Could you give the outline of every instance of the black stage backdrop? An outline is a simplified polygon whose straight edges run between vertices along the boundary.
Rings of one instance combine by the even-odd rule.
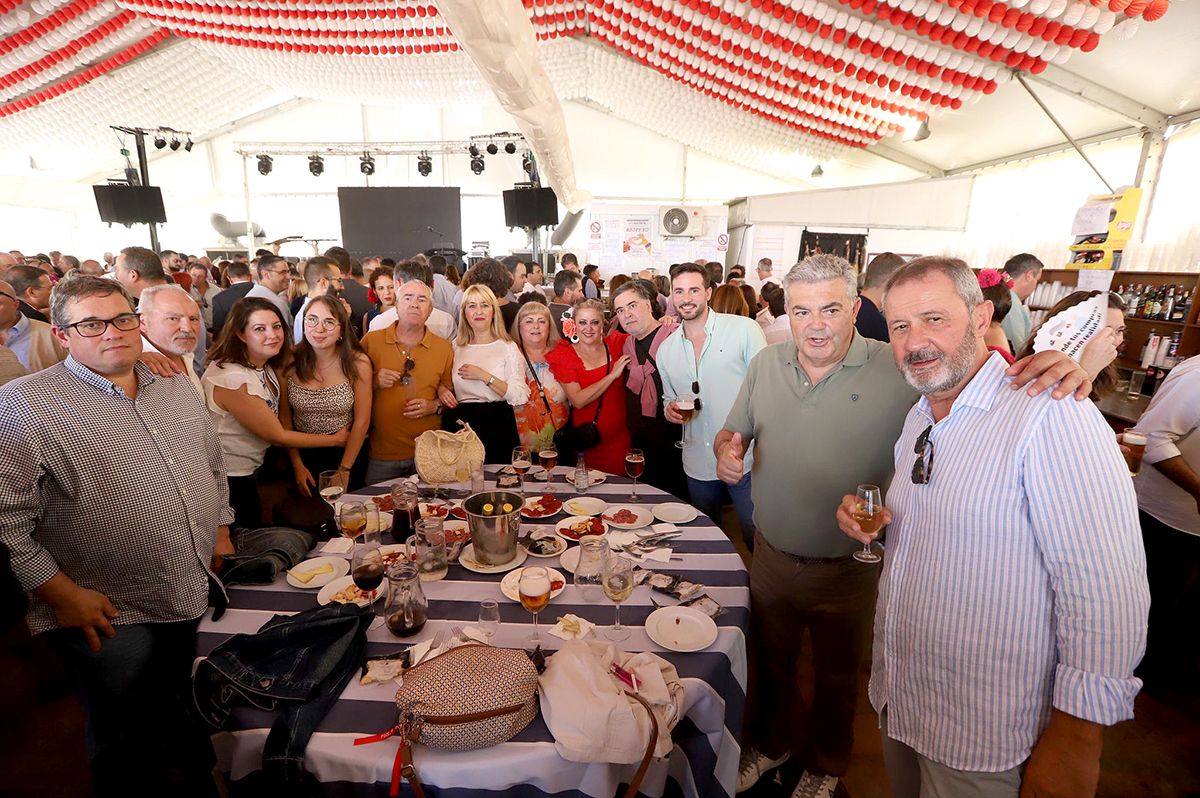
[[[343,246],[355,257],[362,258],[376,255],[401,259],[432,248],[461,247],[461,214],[460,191],[458,187],[338,187],[338,194]]]
[[[865,256],[867,236],[860,234],[818,232],[805,229],[802,236],[799,256],[801,260],[810,255],[821,253],[834,255],[844,258],[854,266],[857,272],[861,274],[865,265]]]

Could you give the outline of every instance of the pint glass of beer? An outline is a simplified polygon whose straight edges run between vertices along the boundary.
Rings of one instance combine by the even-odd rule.
[[[1142,433],[1127,431],[1122,434],[1122,444],[1127,450],[1124,455],[1131,478],[1137,476],[1140,470],[1147,440],[1146,436]]]

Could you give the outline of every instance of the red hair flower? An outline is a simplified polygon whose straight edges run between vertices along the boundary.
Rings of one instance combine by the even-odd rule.
[[[981,289],[986,289],[1003,283],[1005,287],[1011,289],[1014,283],[1007,273],[999,270],[989,268],[981,270],[977,276],[979,285]]]

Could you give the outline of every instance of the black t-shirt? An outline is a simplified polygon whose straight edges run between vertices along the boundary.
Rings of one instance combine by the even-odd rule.
[[[511,327],[516,318],[520,308],[519,304],[515,302],[500,305],[504,328],[506,331],[511,329]]]
[[[885,318],[877,306],[866,295],[860,295],[861,305],[855,323],[856,329],[863,337],[885,342],[890,342],[890,336]]]

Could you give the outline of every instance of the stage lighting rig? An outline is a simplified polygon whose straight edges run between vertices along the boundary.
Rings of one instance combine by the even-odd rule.
[[[432,172],[432,160],[428,152],[424,151],[418,156],[417,163],[417,169],[420,175],[427,178]]]
[[[166,139],[161,132],[156,133],[154,139],[154,145],[156,149],[162,149],[166,147],[167,143]]]
[[[483,157],[480,155],[473,155],[470,160],[470,168],[475,175],[481,175],[485,168],[485,163]]]
[[[506,143],[504,148],[506,153],[511,155],[516,153],[517,148],[515,142],[510,141]]]
[[[489,142],[486,148],[487,153],[490,155],[494,155],[498,154],[499,150],[498,145],[494,142]]]
[[[273,166],[273,159],[270,155],[264,154],[257,155],[257,164],[258,172],[265,177],[271,173]]]
[[[360,160],[360,170],[363,175],[370,176],[375,174],[376,167],[374,158],[368,153],[364,153]]]
[[[324,161],[322,157],[318,155],[311,155],[308,157],[309,165],[309,171],[314,177],[318,177],[322,175],[324,170]]]

